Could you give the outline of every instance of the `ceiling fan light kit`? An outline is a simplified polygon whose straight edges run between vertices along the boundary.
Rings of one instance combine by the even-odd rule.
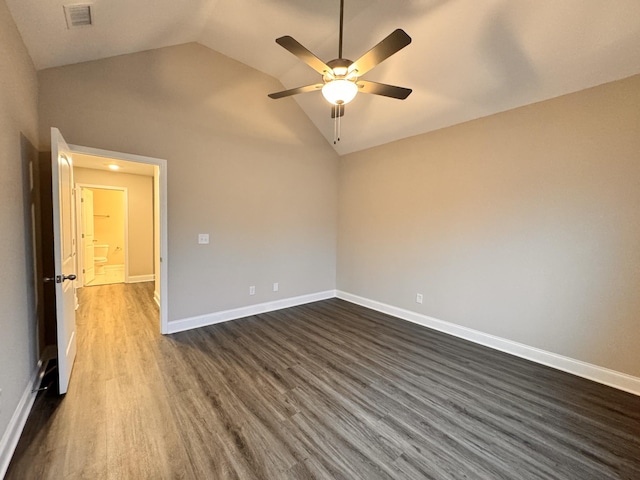
[[[322,93],[325,99],[330,103],[334,105],[343,105],[352,101],[355,97],[358,91],[358,86],[352,81],[344,79],[337,79],[324,84],[322,88]]]
[[[331,116],[334,120],[334,144],[340,140],[340,119],[344,114],[344,106],[353,100],[359,91],[370,94],[379,95],[402,100],[406,99],[412,91],[411,89],[362,80],[359,78],[380,63],[411,43],[411,38],[402,29],[397,29],[357,60],[353,62],[342,57],[344,6],[344,0],[340,0],[340,20],[338,58],[325,63],[289,35],[275,39],[277,43],[306,63],[317,72],[322,75],[322,83],[314,84],[269,94],[269,98],[276,99],[297,94],[320,90],[325,99],[332,105]]]

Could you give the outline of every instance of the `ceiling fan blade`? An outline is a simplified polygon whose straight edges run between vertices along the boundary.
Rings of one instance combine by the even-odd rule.
[[[348,69],[349,73],[357,69],[357,75],[361,76],[392,55],[411,43],[411,37],[401,29],[397,29],[389,35],[357,60],[350,65]]]
[[[333,70],[291,36],[284,36],[276,39],[276,42],[303,61],[312,68],[322,75]]]
[[[324,84],[312,84],[314,85],[309,85],[283,91],[268,94],[269,97],[273,99],[277,99],[285,97],[302,93],[305,93],[321,89]]]
[[[392,98],[404,100],[412,93],[412,89],[390,85],[374,82],[364,80],[360,80],[356,82],[359,87],[359,91],[364,93],[380,95]]]
[[[341,117],[344,116],[345,110],[345,106],[344,104],[342,105],[332,105],[331,108],[331,118],[333,119],[337,117]]]

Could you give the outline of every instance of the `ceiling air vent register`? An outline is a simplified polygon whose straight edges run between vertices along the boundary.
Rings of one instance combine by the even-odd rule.
[[[67,27],[68,29],[82,27],[91,26],[93,23],[92,4],[72,4],[63,6],[65,14]]]

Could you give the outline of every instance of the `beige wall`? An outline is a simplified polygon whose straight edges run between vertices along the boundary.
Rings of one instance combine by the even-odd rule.
[[[153,218],[153,177],[147,176],[112,172],[101,170],[75,167],[74,171],[76,183],[84,184],[123,187],[127,188],[128,206],[128,220],[129,276],[150,275],[154,273]],[[99,228],[107,223],[104,219],[96,218],[95,225],[97,243],[110,243],[109,265],[124,264],[124,251],[115,252],[115,237],[109,241],[103,240],[97,232]],[[96,205],[94,209],[97,214],[102,212]],[[113,224],[114,219],[111,217],[109,224]]]
[[[640,376],[640,144],[640,76],[634,77],[343,157],[340,170],[338,289],[635,376]],[[416,292],[424,293],[424,305],[415,304]]]
[[[266,93],[283,88],[276,80],[202,46],[189,44],[46,70],[39,72],[41,148],[48,147],[47,128],[56,125],[71,144],[167,159],[168,167],[169,320],[176,319],[335,288],[337,169],[337,155],[291,98],[275,102]],[[197,245],[197,233],[210,233],[212,242],[207,246]],[[248,296],[248,286],[256,285],[257,295]],[[280,282],[280,292],[272,292],[272,282]]]
[[[0,254],[2,270],[0,277],[0,386],[2,393],[0,413],[0,440],[4,433],[36,366],[38,355],[37,340],[32,245],[29,163],[37,158],[33,145],[37,145],[37,79],[34,67],[4,1],[0,0]]]

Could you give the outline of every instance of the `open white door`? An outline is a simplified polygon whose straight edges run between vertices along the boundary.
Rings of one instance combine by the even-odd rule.
[[[64,395],[67,391],[77,347],[76,336],[75,307],[75,289],[74,285],[76,264],[76,247],[74,214],[73,167],[72,158],[69,148],[58,129],[52,127],[51,131],[52,149],[52,177],[54,253],[55,277],[47,280],[55,281],[57,323],[57,339],[59,382],[59,392]]]

